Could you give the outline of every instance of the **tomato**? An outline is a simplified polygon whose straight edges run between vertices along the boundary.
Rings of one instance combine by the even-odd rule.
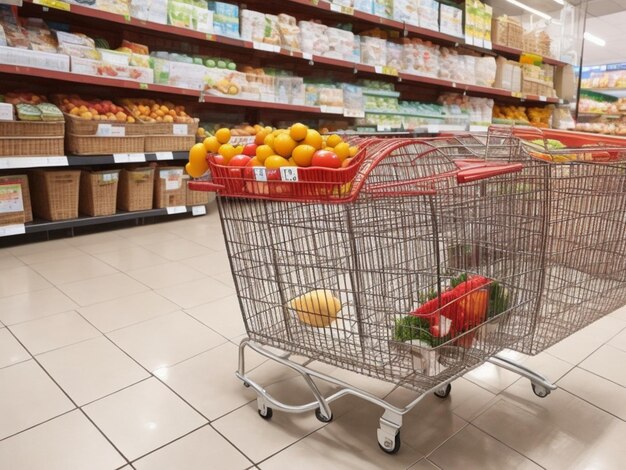
[[[270,169],[264,168],[266,173],[267,182],[259,181],[255,181],[254,168],[255,167],[247,166],[243,169],[243,177],[246,181],[245,185],[246,191],[252,194],[262,195],[277,194],[285,194],[289,192],[291,188],[289,183],[279,183],[281,180],[281,176],[280,169]]]
[[[225,160],[223,156],[219,154],[209,154],[207,157],[207,161],[209,161],[215,164],[220,165],[226,165]]]
[[[251,157],[247,155],[239,154],[240,155],[236,155],[229,160],[228,165],[231,166],[240,166],[242,167],[247,165],[251,159]]]
[[[256,151],[257,145],[252,143],[253,144],[247,144],[244,148],[242,152],[242,154],[252,157],[254,157],[256,155]]]
[[[330,151],[324,150],[317,150],[313,155],[311,162],[311,166],[316,167],[339,168],[341,167],[342,162],[338,156],[334,153]]]

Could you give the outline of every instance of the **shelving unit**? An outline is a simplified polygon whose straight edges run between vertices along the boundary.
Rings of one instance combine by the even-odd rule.
[[[188,152],[177,152],[140,153],[130,154],[103,155],[87,156],[77,156],[71,155],[67,156],[35,157],[0,157],[0,170],[5,169],[22,169],[48,167],[70,167],[96,165],[103,165],[129,163],[135,163],[152,162],[173,160],[178,161],[187,160]]]

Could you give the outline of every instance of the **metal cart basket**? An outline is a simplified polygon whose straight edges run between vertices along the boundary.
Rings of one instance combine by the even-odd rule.
[[[361,149],[359,169],[341,174],[336,170],[302,169],[273,178],[266,173],[233,173],[231,169],[210,163],[213,180],[192,182],[193,189],[217,191],[219,211],[236,289],[248,337],[241,342],[238,377],[256,391],[259,415],[271,419],[273,408],[288,412],[315,410],[317,418],[326,423],[333,418],[329,403],[349,393],[384,407],[378,431],[379,446],[389,454],[399,451],[402,417],[430,391],[443,398],[450,394],[450,382],[487,360],[529,378],[537,396],[545,396],[556,387],[540,375],[496,355],[506,347],[535,354],[626,301],[624,269],[608,268],[601,257],[620,249],[619,262],[624,262],[624,185],[626,174],[621,164],[570,163],[570,173],[561,182],[554,179],[555,164],[537,159],[519,137],[495,132],[485,136],[461,136],[431,140],[401,139],[354,139]],[[309,386],[315,400],[302,406],[280,403],[246,375],[244,353],[248,347],[299,372]],[[420,392],[420,396],[403,409],[308,366],[315,360],[380,379]],[[572,175],[579,171],[597,175],[597,183],[608,171],[615,179],[591,206],[581,202],[589,190],[597,195],[598,186]],[[341,389],[328,397],[322,396],[313,377],[338,385]],[[576,202],[569,206],[558,203],[561,192],[574,194]],[[291,354],[309,358],[304,364],[290,360]],[[622,203],[619,218],[612,213],[617,209],[614,200]],[[600,226],[594,217],[598,207],[602,207]]]

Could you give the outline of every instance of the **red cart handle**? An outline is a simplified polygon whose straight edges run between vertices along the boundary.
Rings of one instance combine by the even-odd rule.
[[[516,164],[510,164],[500,165],[491,163],[487,163],[480,166],[476,165],[467,165],[462,170],[457,173],[457,181],[459,184],[468,183],[496,176],[512,173],[516,173],[522,171],[523,165],[518,163]],[[459,161],[461,168],[463,168],[463,163]]]
[[[189,181],[188,185],[189,189],[197,191],[210,192],[219,192],[225,189],[224,185],[217,184],[210,181]]]

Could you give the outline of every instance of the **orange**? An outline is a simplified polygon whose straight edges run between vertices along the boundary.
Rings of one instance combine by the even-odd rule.
[[[262,129],[256,134],[255,139],[255,144],[260,145],[262,145],[264,142],[265,137],[269,134],[266,130]]]
[[[254,156],[256,157],[251,158],[251,160],[249,160],[246,166],[263,166],[263,165],[262,161],[258,159],[258,157]]]
[[[327,146],[323,148],[325,149],[323,150],[329,151],[334,153],[334,148],[329,146]]]
[[[273,169],[279,168],[285,166],[289,166],[289,161],[281,156],[275,155],[270,155],[272,156],[267,157],[264,163],[266,168]]]
[[[237,150],[230,144],[226,143],[226,144],[221,145],[218,151],[219,154],[223,156],[226,164],[227,164],[230,159],[234,156],[237,155]]]
[[[341,137],[335,134],[331,134],[327,139],[327,145],[331,147],[335,147],[342,142],[342,141]]]
[[[235,147],[236,152],[236,156],[238,154],[241,154],[243,151],[244,147],[243,145],[239,145]]]
[[[323,146],[322,136],[317,131],[312,129],[308,129],[307,134],[302,143],[313,147],[317,150],[321,149]]]
[[[343,163],[343,160],[350,156],[350,148],[348,143],[342,142],[335,146],[334,151],[334,152],[339,158]]]
[[[206,170],[198,167],[197,167],[190,162],[186,164],[185,169],[188,175],[189,174],[192,178],[197,178],[203,175]]]
[[[292,153],[292,158],[295,163],[299,166],[306,167],[310,166],[313,155],[316,151],[316,150],[312,145],[302,144],[295,147]]]
[[[274,149],[276,153],[281,156],[288,158],[291,154],[294,149],[297,145],[297,142],[291,138],[289,134],[285,133],[281,133],[274,138]]]
[[[301,123],[296,123],[291,126],[289,134],[290,134],[291,138],[295,140],[296,141],[300,141],[304,139],[307,135],[308,127],[305,125]]]
[[[350,157],[354,157],[358,152],[358,150],[359,150],[357,146],[352,146],[350,147],[349,148],[349,153]]]
[[[263,164],[267,157],[268,157],[274,154],[274,152],[272,148],[268,145],[261,145],[257,147],[256,152],[256,157],[261,164]]]
[[[207,151],[204,145],[205,144],[197,143],[190,149],[189,154],[189,161],[193,167],[197,167],[201,165],[207,165],[206,160]]]
[[[205,148],[207,152],[216,153],[218,152],[220,146],[219,142],[215,136],[210,136],[210,137],[205,138],[203,143]]]
[[[289,158],[288,163],[289,161],[289,166],[293,166],[297,167],[298,166],[296,162],[294,161],[293,157],[291,158]]]
[[[215,132],[215,135],[217,139],[221,144],[225,144],[230,140],[231,134],[230,130],[227,128],[221,128]]]
[[[265,138],[263,143],[266,145],[270,146],[272,149],[274,146],[274,140],[275,138],[273,134],[268,134]]]

